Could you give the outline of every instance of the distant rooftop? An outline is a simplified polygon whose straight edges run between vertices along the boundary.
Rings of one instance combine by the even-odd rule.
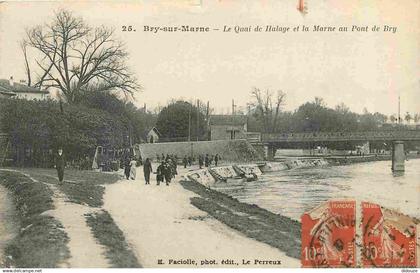
[[[11,80],[1,79],[0,80],[0,91],[4,92],[19,93],[42,93],[46,94],[50,93],[46,90],[42,90],[38,88],[31,87],[21,83],[14,82],[13,81],[11,86],[10,81]]]
[[[210,125],[243,125],[247,123],[247,116],[245,115],[211,115],[210,118]]]
[[[11,96],[15,96],[17,94],[14,92],[10,91],[10,89],[2,86],[1,84],[0,86],[0,94]]]

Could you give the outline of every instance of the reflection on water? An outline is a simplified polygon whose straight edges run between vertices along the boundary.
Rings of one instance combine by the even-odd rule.
[[[331,198],[354,198],[360,201],[371,201],[386,207],[398,210],[408,215],[420,218],[420,159],[414,159],[406,162],[406,173],[392,174],[390,161],[384,161],[364,163],[342,166],[335,166],[318,168],[286,170],[262,175],[258,181],[250,182],[230,181],[226,183],[217,183],[213,188],[238,199],[239,201],[257,205],[268,210],[299,220],[302,213]]]

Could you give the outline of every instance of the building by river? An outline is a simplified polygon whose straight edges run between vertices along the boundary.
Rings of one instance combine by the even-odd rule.
[[[212,115],[209,117],[210,137],[211,140],[225,140],[242,139],[246,139],[247,127],[247,116],[243,115]]]
[[[41,100],[48,99],[50,96],[49,91],[25,85],[25,82],[15,82],[12,76],[9,80],[4,79],[0,79],[0,97],[10,97],[22,99],[35,100]]]

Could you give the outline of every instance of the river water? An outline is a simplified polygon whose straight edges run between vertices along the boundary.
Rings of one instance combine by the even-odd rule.
[[[13,203],[10,195],[4,187],[0,185],[0,268],[4,252],[4,249],[9,241],[13,238],[16,233],[17,226],[13,220],[14,214],[15,213]]]
[[[397,210],[408,215],[420,218],[420,159],[413,159],[405,162],[406,172],[395,176],[391,171],[391,161],[382,161],[363,163],[341,166],[329,166],[313,168],[287,170],[263,174],[258,181],[250,182],[243,182],[236,180],[230,180],[226,183],[216,183],[212,188],[238,199],[239,201],[257,205],[270,211],[298,220],[304,212],[331,198],[353,198],[359,201],[368,201],[379,204],[385,207]]]

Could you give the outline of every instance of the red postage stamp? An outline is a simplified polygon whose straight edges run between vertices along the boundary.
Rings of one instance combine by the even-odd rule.
[[[367,202],[362,202],[362,224],[363,238],[362,261],[363,267],[417,267],[416,254],[416,226],[410,217],[401,214],[381,207],[379,205]]]
[[[355,224],[355,200],[334,200],[329,201],[302,215],[301,219],[302,227],[302,237],[301,260],[302,267],[355,267],[355,237],[356,233]]]

